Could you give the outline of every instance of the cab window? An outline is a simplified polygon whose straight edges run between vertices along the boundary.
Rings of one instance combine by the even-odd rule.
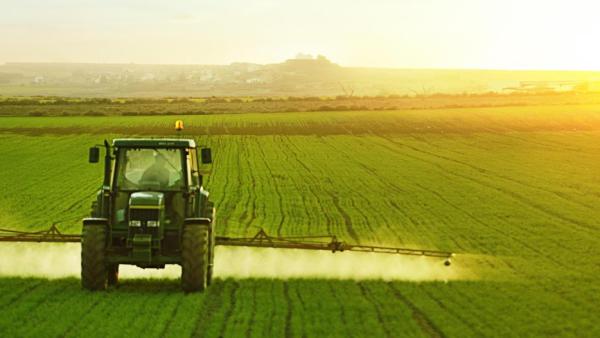
[[[129,149],[121,149],[118,153],[118,169],[116,181],[117,187],[121,190],[182,190],[185,186],[185,180],[183,173],[182,166],[184,155],[181,149],[146,148],[138,149],[131,148]]]

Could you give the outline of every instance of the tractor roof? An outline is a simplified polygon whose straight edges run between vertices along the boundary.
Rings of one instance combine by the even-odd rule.
[[[196,144],[194,140],[190,139],[178,139],[156,138],[126,138],[122,139],[113,139],[113,147],[121,147],[144,148],[195,148]]]

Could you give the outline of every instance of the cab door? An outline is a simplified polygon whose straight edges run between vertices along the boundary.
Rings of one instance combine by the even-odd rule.
[[[187,218],[197,217],[197,201],[199,190],[200,185],[201,185],[199,173],[199,168],[196,148],[189,148],[186,153],[186,157],[188,172],[188,195],[186,215]]]

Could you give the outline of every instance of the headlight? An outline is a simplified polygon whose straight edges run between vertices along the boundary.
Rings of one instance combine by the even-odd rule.
[[[150,220],[148,221],[147,222],[147,227],[158,227],[160,223],[158,222],[160,221]]]
[[[134,227],[141,227],[141,221],[137,220],[130,220],[129,225],[129,226]]]

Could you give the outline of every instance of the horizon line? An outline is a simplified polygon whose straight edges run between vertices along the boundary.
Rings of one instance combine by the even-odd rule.
[[[147,63],[125,62],[113,62],[65,61],[0,61],[0,67],[12,64],[45,65],[118,65],[123,66],[127,65],[144,66],[230,66],[236,64],[247,64],[264,66],[282,64],[288,61],[294,60],[307,61],[318,61],[315,59],[298,59],[290,58],[281,62],[269,63],[261,63],[242,61],[236,61],[225,64],[188,63]],[[465,68],[459,67],[455,68],[449,67],[400,67],[388,66],[384,67],[378,66],[347,66],[338,64],[329,60],[331,64],[344,68],[348,68],[401,70],[456,71],[509,71],[519,72],[523,71],[544,72],[596,72],[600,73],[600,69],[554,69],[532,68],[501,68],[481,67]]]

